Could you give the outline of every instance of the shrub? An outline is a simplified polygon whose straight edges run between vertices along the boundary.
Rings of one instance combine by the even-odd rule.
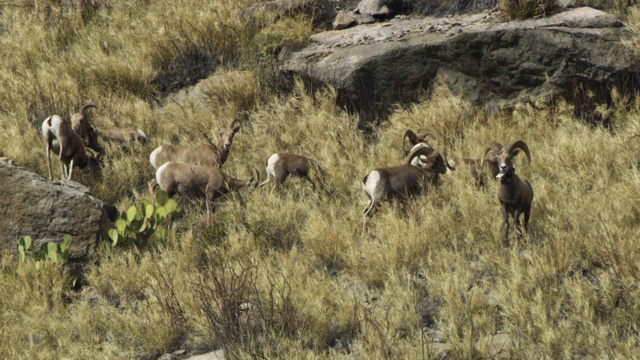
[[[33,259],[33,264],[36,271],[39,271],[51,264],[60,263],[62,265],[63,273],[68,276],[68,286],[74,287],[78,278],[78,273],[74,268],[65,266],[72,255],[70,248],[70,244],[72,240],[72,235],[66,234],[63,238],[63,242],[59,243],[53,242],[45,242],[41,244],[38,252],[35,254],[32,247],[33,243],[32,238],[28,235],[21,238],[18,243],[17,248],[21,266],[31,262]]]
[[[139,248],[145,247],[151,239],[162,240],[166,237],[166,231],[165,226],[169,220],[178,215],[177,205],[174,200],[168,198],[167,194],[161,190],[156,195],[157,206],[146,200],[142,200],[138,206],[133,205],[123,212],[118,220],[116,220],[116,228],[110,229],[108,234],[112,241],[113,248],[119,244],[133,245]]]
[[[556,0],[500,0],[499,7],[504,17],[510,19],[524,19],[537,18],[545,16],[553,11],[557,8],[557,4]]]

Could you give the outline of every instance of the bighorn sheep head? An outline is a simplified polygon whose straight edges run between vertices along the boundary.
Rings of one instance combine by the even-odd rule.
[[[483,151],[481,165],[481,167],[487,154],[491,152],[499,168],[499,172],[495,178],[500,178],[504,176],[511,176],[515,171],[513,164],[513,158],[519,154],[520,150],[524,151],[527,156],[528,162],[531,163],[531,155],[527,144],[521,140],[515,140],[504,146],[500,143],[494,142],[486,146]]]
[[[406,155],[409,151],[405,150],[406,149],[405,145],[405,141],[408,137],[410,143],[412,147],[419,143],[425,143],[428,136],[437,137],[436,132],[431,129],[421,129],[416,133],[409,129],[407,129],[403,135],[403,139],[402,144],[403,153]]]

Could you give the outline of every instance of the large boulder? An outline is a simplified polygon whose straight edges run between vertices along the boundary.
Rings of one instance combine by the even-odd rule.
[[[367,120],[386,115],[393,103],[406,103],[414,101],[438,79],[442,79],[450,88],[476,103],[491,109],[499,108],[525,93],[529,96],[575,96],[575,89],[584,89],[595,94],[594,102],[605,101],[611,87],[616,86],[625,91],[633,91],[639,76],[637,55],[623,43],[631,34],[616,17],[591,8],[577,8],[542,19],[505,22],[494,12],[448,18],[428,18],[363,25],[344,30],[322,32],[312,36],[313,44],[291,55],[282,63],[281,70],[290,75],[298,75],[312,84],[324,83],[333,85],[339,91],[339,101],[362,115]]]
[[[28,235],[32,237],[36,250],[42,242],[62,242],[64,234],[70,234],[73,238],[71,245],[72,259],[80,260],[89,258],[95,251],[99,241],[106,238],[106,233],[111,226],[111,221],[118,217],[117,209],[91,195],[88,188],[78,183],[70,181],[64,183],[48,181],[41,176],[4,161],[0,161],[0,241],[0,250],[16,252],[17,243],[21,237]]]

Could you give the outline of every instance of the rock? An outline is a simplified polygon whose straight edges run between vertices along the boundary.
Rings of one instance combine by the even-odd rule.
[[[197,355],[189,357],[187,360],[224,360],[225,358],[224,351],[222,350],[218,350],[204,354]]]
[[[388,18],[399,11],[402,7],[402,1],[398,0],[362,0],[358,5],[357,9],[357,13],[361,14],[370,15],[377,18]]]
[[[509,359],[513,358],[513,352],[515,351],[513,343],[513,340],[509,334],[503,333],[501,334],[497,334],[487,337],[481,339],[476,343],[476,347],[480,353],[485,353],[489,358],[494,359]]]
[[[359,113],[364,121],[386,116],[393,104],[414,102],[438,79],[442,79],[452,90],[488,110],[501,108],[524,93],[530,96],[571,96],[572,90],[581,86],[595,94],[594,103],[607,101],[612,86],[616,86],[626,94],[634,93],[633,84],[640,83],[636,57],[631,49],[622,43],[632,34],[613,16],[592,8],[576,8],[543,19],[506,22],[501,21],[496,14],[485,13],[447,18],[427,18],[356,27],[339,31],[326,31],[312,36],[313,44],[288,56],[281,65],[281,71],[290,75],[298,75],[314,84],[323,83],[330,84],[338,90],[338,102]]]
[[[562,8],[571,8],[575,6],[575,0],[557,0],[556,5]]]
[[[357,24],[356,19],[348,14],[344,11],[339,11],[332,25],[334,30],[340,30],[348,28]]]
[[[99,242],[107,237],[106,233],[118,215],[118,211],[111,205],[105,203],[91,195],[88,188],[78,183],[70,181],[63,184],[48,181],[41,176],[5,162],[0,162],[0,195],[0,250],[17,253],[16,247],[20,238],[29,234],[34,242],[33,248],[37,250],[42,242],[61,242],[65,233],[73,236],[71,247],[73,260],[86,260],[93,254]]]
[[[250,19],[254,18],[257,14],[263,11],[272,13],[278,17],[300,14],[304,14],[312,17],[314,27],[330,29],[333,21],[336,16],[335,9],[329,0],[274,0],[252,6],[245,11],[244,16]]]

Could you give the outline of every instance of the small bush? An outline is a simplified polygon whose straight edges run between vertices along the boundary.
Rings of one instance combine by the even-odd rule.
[[[558,7],[556,0],[501,0],[499,4],[500,9],[504,17],[510,19],[527,19],[543,17],[549,14]]]
[[[166,231],[165,227],[169,221],[179,214],[175,201],[168,198],[167,194],[160,190],[156,195],[157,206],[143,199],[138,206],[131,206],[121,214],[120,218],[116,222],[116,227],[109,230],[108,234],[112,242],[113,247],[122,244],[129,246],[133,245],[138,248],[146,247],[153,238],[156,241],[164,240],[166,236]]]

